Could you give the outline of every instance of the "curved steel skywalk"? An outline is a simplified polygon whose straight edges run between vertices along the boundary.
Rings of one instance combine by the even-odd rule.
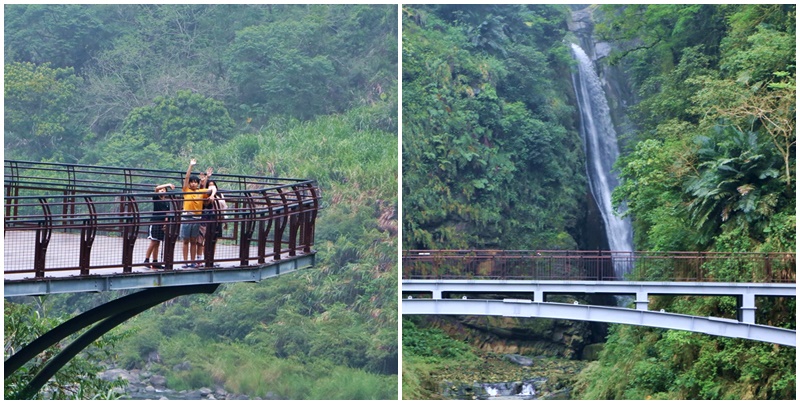
[[[227,210],[215,202],[198,222],[215,231],[207,231],[201,263],[195,268],[180,269],[183,265],[196,263],[183,260],[178,235],[182,219],[183,191],[168,192],[165,198],[171,209],[164,212],[164,241],[160,244],[159,270],[148,269],[143,262],[150,241],[147,237],[148,227],[156,218],[153,208],[156,185],[168,183],[181,184],[186,173],[175,171],[13,161],[6,160],[4,174],[5,191],[4,242],[4,296],[37,295],[55,293],[90,292],[233,282],[256,282],[269,277],[314,265],[313,245],[316,216],[320,206],[320,191],[315,181],[225,174],[213,174],[213,178],[227,203]]]
[[[214,293],[222,282],[253,282],[314,265],[314,228],[321,197],[316,181],[218,174],[212,176],[228,205],[215,201],[200,215],[186,215],[206,227],[202,258],[180,259],[176,246],[183,215],[183,200],[190,192],[159,193],[155,189],[157,185],[182,184],[186,173],[157,170],[14,161],[6,160],[4,170],[4,297],[77,292],[97,292],[127,289],[143,289],[84,312],[48,331],[6,359],[4,369],[7,378],[46,349],[72,335],[88,329],[48,362],[19,393],[18,398],[30,397],[73,357],[92,342],[121,323],[158,304],[182,295]],[[159,249],[164,254],[145,265],[146,250],[149,246],[148,227],[154,223],[163,228],[164,236]],[[166,201],[167,208],[155,211],[154,201]]]

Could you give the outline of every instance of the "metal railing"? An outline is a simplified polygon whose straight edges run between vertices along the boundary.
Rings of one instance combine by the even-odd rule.
[[[613,280],[656,281],[737,282],[771,282],[796,283],[796,253],[729,253],[707,252],[645,252],[524,250],[405,250],[402,259],[402,275],[404,279],[500,279],[609,281]],[[624,276],[617,276],[622,267]]]
[[[190,261],[178,259],[182,254],[176,248],[182,218],[183,192],[169,191],[165,197],[171,208],[160,217],[153,214],[153,197],[159,195],[153,190],[156,185],[171,182],[179,189],[185,173],[175,171],[13,161],[5,162],[4,274],[32,274],[39,278],[53,272],[78,270],[80,275],[90,275],[99,269],[118,268],[120,273],[131,273],[133,267],[141,265],[148,243],[148,227],[155,221],[164,229],[164,239],[159,249],[163,254],[158,263],[167,271]],[[218,202],[211,205],[197,222],[206,227],[202,266],[208,268],[220,265],[243,267],[312,252],[315,224],[321,197],[316,181],[223,174],[214,174],[213,178],[229,207],[223,211]]]

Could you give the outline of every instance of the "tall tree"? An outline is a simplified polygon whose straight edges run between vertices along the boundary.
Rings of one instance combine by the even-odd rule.
[[[99,52],[108,47],[110,39],[119,34],[119,25],[113,22],[117,6],[107,5],[72,5],[68,4],[52,5],[31,4],[23,5],[4,5],[4,52],[6,61],[27,62],[38,64],[47,63],[56,68],[74,68],[79,75],[83,73],[82,69]]]
[[[37,65],[27,62],[12,62],[4,65],[4,145],[7,153],[21,157],[37,160],[41,158],[54,158],[73,162],[77,160],[76,147],[81,143],[83,132],[80,130],[74,114],[78,88],[82,80],[75,75],[73,68],[52,68],[49,64]]]

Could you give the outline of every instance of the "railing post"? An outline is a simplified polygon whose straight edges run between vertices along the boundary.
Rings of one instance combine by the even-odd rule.
[[[172,271],[174,268],[174,261],[175,248],[179,235],[179,231],[181,223],[181,201],[173,195],[169,195],[172,214],[169,215],[165,224],[163,247],[163,260],[164,268],[168,271]]]
[[[123,273],[131,273],[133,265],[133,252],[138,233],[139,223],[139,211],[134,196],[127,195],[122,197],[125,202],[121,203],[121,213],[124,218],[123,223],[121,223],[122,229],[122,240],[123,244],[122,255],[122,259]]]
[[[706,280],[703,273],[703,267],[706,260],[706,253],[704,252],[700,252],[700,259],[699,264],[697,270],[697,274],[696,281],[701,282]]]
[[[19,200],[15,197],[19,197],[19,170],[17,162],[8,162],[9,166],[6,169],[5,175],[11,178],[5,181],[5,193],[6,197],[5,202],[5,207],[6,217],[16,217],[18,214],[18,208]],[[8,198],[13,197],[15,198]]]
[[[316,216],[317,216],[319,202],[316,190],[312,184],[308,184],[308,189],[311,195],[312,201],[312,208],[310,212],[306,212],[306,215],[303,230],[301,234],[304,252],[305,253],[310,253],[313,242]]]
[[[289,219],[289,239],[288,244],[289,252],[289,256],[293,257],[296,256],[297,240],[299,235],[302,216],[304,212],[304,206],[302,196],[298,187],[294,186],[291,188],[293,189],[297,205],[297,209],[292,209]]]
[[[770,256],[769,254],[764,254],[765,268],[765,274],[766,278],[765,281],[768,282],[773,282],[772,271]]]
[[[64,203],[62,207],[63,226],[68,226],[74,222],[71,220],[67,220],[66,217],[74,216],[75,212],[75,198],[77,182],[75,171],[75,167],[71,165],[66,167],[67,177],[67,184],[64,190]]]
[[[45,218],[39,222],[37,227],[34,254],[34,272],[36,278],[43,278],[45,274],[46,255],[48,246],[52,235],[52,217],[49,205],[47,203],[45,198],[38,198],[42,207]]]
[[[284,213],[275,218],[275,223],[273,235],[273,252],[272,252],[274,260],[281,260],[281,252],[282,240],[284,232],[288,219]]]
[[[89,197],[84,197],[87,204],[87,209],[89,214],[89,218],[84,220],[81,229],[81,236],[79,254],[79,259],[80,275],[89,275],[89,269],[91,265],[91,252],[97,229],[97,218],[96,209],[91,198]]]
[[[203,219],[207,220],[204,238],[204,263],[206,268],[212,268],[214,265],[216,245],[221,224],[219,221],[220,213],[217,205],[217,201],[213,201],[210,208],[212,213],[209,219]]]
[[[255,208],[255,203],[251,194],[246,192],[243,196],[244,197],[244,201],[242,205],[242,214],[238,215],[238,218],[242,221],[239,237],[239,253],[240,265],[245,266],[249,265],[250,254],[249,250],[256,219]]]
[[[282,205],[282,212],[276,219],[274,230],[273,260],[281,260],[281,248],[284,231],[289,218],[288,203],[285,195],[281,188],[277,189]]]

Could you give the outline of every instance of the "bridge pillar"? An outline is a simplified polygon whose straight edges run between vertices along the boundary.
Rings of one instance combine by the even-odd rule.
[[[755,295],[751,294],[744,294],[737,300],[741,303],[741,307],[739,311],[739,321],[744,323],[751,324],[755,324],[755,313],[756,309],[755,302]]]
[[[649,303],[648,296],[647,292],[644,291],[640,291],[636,293],[635,308],[638,310],[644,310],[644,311],[648,310],[648,305]]]

